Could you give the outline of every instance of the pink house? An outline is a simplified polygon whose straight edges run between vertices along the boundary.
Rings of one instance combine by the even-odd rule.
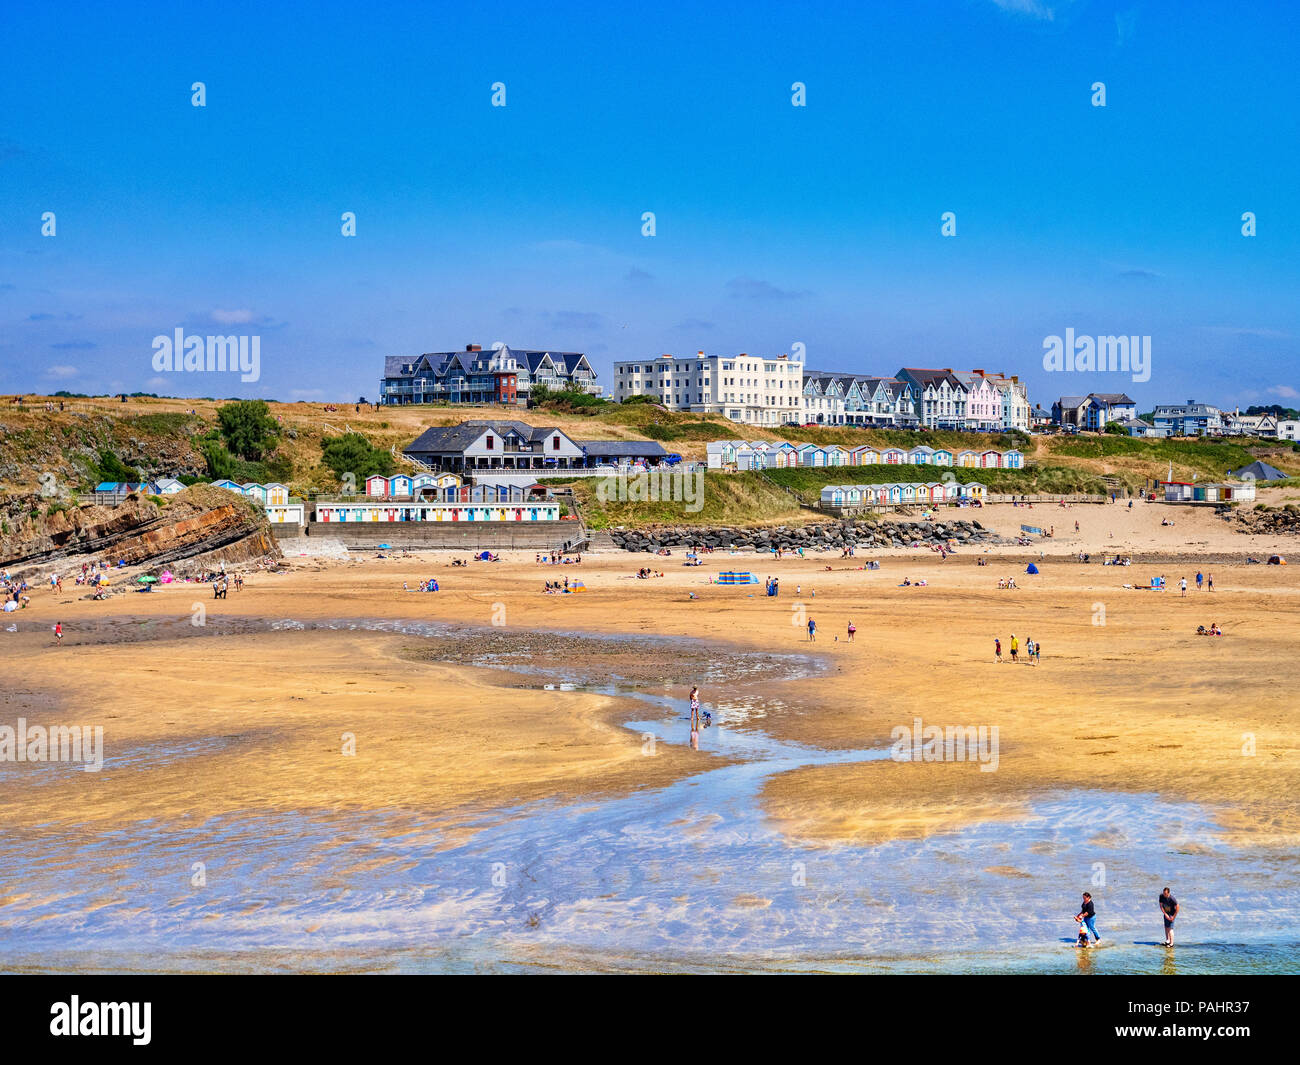
[[[960,372],[955,375],[967,389],[966,411],[966,427],[976,429],[987,429],[1000,427],[1002,423],[1002,394],[993,382],[980,369],[967,373]]]

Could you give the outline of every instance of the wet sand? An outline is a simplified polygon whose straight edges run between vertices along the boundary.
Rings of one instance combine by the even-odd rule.
[[[590,683],[606,676],[680,695],[699,682],[706,703],[759,691],[774,706],[761,725],[774,738],[831,749],[887,746],[898,725],[997,726],[1001,753],[996,773],[965,763],[894,763],[803,768],[770,781],[763,802],[792,835],[808,840],[879,840],[941,831],[983,819],[1015,817],[1029,799],[1050,789],[1080,787],[1152,794],[1215,805],[1225,833],[1282,848],[1300,837],[1300,752],[1289,668],[1300,636],[1300,580],[1294,567],[1214,565],[1215,591],[1178,596],[1179,577],[1195,578],[1195,566],[1106,567],[1053,557],[1036,577],[1022,571],[1036,549],[977,567],[978,549],[941,561],[927,550],[883,558],[879,571],[829,553],[803,559],[714,552],[701,568],[683,568],[681,556],[588,555],[579,567],[537,566],[530,552],[454,568],[447,553],[332,563],[291,559],[285,574],[252,573],[244,591],[215,602],[202,586],[174,585],[97,603],[38,588],[15,633],[0,633],[18,688],[4,693],[3,718],[38,720],[43,702],[59,708],[60,723],[103,723],[107,748],[223,737],[224,747],[161,772],[116,779],[103,817],[140,802],[156,816],[188,816],[203,795],[207,807],[383,808],[396,802],[434,810],[658,786],[691,770],[692,752],[670,750],[648,759],[618,725],[630,711],[608,696],[520,690],[518,675]],[[1221,533],[1207,510],[1095,507],[984,508],[985,524],[1086,524],[1079,541],[1092,548],[1111,524],[1129,523],[1153,540],[1174,535],[1158,518],[1170,513],[1197,545]],[[53,805],[42,812],[11,767],[0,775],[0,808],[23,820],[84,807],[76,791],[40,789]],[[342,619],[450,625],[435,637],[293,630]],[[708,576],[728,567],[781,577],[782,594],[708,584]],[[1045,645],[1041,665],[993,661],[994,636],[1008,649],[1012,632]],[[586,592],[546,596],[541,584],[556,577],[585,580]],[[1124,589],[1164,572],[1167,592]],[[68,635],[59,649],[41,628],[62,619]],[[442,584],[439,593],[402,592],[431,574]],[[356,757],[338,753],[344,731],[358,735]],[[634,580],[638,565],[663,567],[663,579]],[[1195,627],[1218,621],[1223,638],[1197,637]],[[818,621],[819,640],[807,643],[805,617]],[[238,634],[279,621],[282,632]],[[623,637],[615,648],[582,634]],[[1066,546],[1062,528],[1043,550]],[[789,656],[815,656],[795,671]],[[1018,590],[995,587],[1014,574]],[[188,624],[201,604],[205,625]],[[898,587],[905,576],[928,587]]]

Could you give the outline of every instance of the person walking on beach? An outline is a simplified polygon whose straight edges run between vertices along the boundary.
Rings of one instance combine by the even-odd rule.
[[[995,637],[995,662],[1002,663],[1002,646],[999,638]]]
[[[807,624],[810,642],[815,642],[816,625],[815,620],[810,617]]]
[[[1207,590],[1211,592],[1214,590],[1213,579],[1213,575],[1208,573],[1207,578]]]
[[[63,634],[61,622],[58,622],[54,627],[53,631],[56,638],[56,645],[61,645]]]
[[[856,627],[851,619],[848,624],[847,630],[848,642],[853,643],[856,631]]]
[[[1010,647],[1010,653],[1011,661],[1014,663],[1018,661],[1019,642],[1015,634],[1011,634]]]
[[[1203,575],[1199,570],[1195,577],[1196,583],[1196,587],[1198,592],[1202,590],[1203,580]]]
[[[1089,892],[1084,892],[1082,896],[1082,904],[1080,913],[1076,915],[1075,920],[1084,926],[1092,934],[1094,943],[1098,943],[1101,938],[1097,932],[1095,924],[1095,907]]]
[[[1164,945],[1171,948],[1174,944],[1173,939],[1173,927],[1174,921],[1179,911],[1179,906],[1177,901],[1170,892],[1170,888],[1166,886],[1158,898],[1158,902],[1163,918],[1165,938]]]
[[[1187,589],[1187,581],[1185,577],[1180,579],[1180,593],[1181,597],[1185,597]]]

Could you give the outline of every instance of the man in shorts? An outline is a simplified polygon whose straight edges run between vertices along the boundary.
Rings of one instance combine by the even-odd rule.
[[[1162,893],[1158,898],[1158,903],[1163,916],[1165,939],[1164,946],[1173,947],[1173,933],[1174,921],[1179,911],[1179,906],[1177,901],[1171,894],[1169,887],[1165,887]]]

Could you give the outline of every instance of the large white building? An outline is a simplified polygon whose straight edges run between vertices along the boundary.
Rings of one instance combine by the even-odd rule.
[[[654,359],[614,363],[614,398],[619,401],[644,394],[671,410],[720,414],[734,421],[756,425],[777,426],[803,420],[803,364],[785,355],[761,357],[743,353],[735,357],[699,354],[693,357],[660,356]]]

